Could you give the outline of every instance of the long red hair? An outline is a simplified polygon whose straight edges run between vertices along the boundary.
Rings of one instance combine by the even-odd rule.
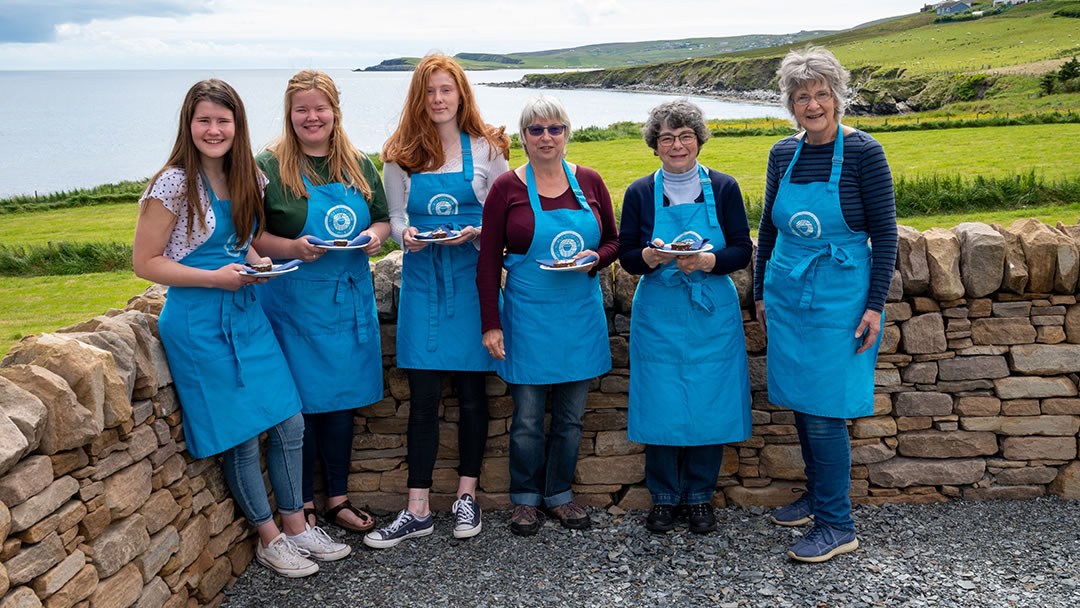
[[[482,137],[487,140],[492,150],[492,158],[500,151],[508,160],[510,140],[505,133],[505,127],[495,127],[484,122],[477,107],[471,87],[461,66],[450,57],[439,54],[425,56],[415,68],[402,112],[398,127],[384,145],[381,157],[384,162],[394,162],[409,173],[433,171],[442,166],[446,161],[439,135],[427,112],[427,88],[433,74],[441,69],[455,81],[460,97],[460,103],[456,117],[458,128],[472,137]]]

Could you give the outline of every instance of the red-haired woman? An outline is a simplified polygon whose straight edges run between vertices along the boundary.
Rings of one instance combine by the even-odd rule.
[[[141,200],[133,250],[133,268],[139,277],[170,286],[158,326],[183,410],[184,437],[189,454],[199,459],[223,452],[223,469],[234,498],[259,535],[255,559],[286,577],[302,577],[318,572],[318,566],[308,559],[307,541],[312,537],[305,525],[298,472],[303,432],[300,399],[280,348],[262,310],[255,303],[254,283],[265,281],[247,274],[242,263],[268,262],[248,246],[263,224],[262,191],[265,183],[252,158],[244,107],[235,90],[223,81],[212,79],[196,83],[188,92],[181,109],[178,133],[166,166],[153,177]],[[261,473],[258,436],[265,431],[268,436],[267,469],[285,532],[275,524]]]
[[[389,231],[386,203],[377,169],[367,157],[352,146],[342,126],[339,92],[333,80],[323,72],[304,70],[290,78],[285,94],[285,123],[282,135],[255,159],[269,178],[266,197],[267,231],[255,242],[258,249],[276,258],[298,258],[305,262],[298,270],[262,287],[261,300],[288,361],[302,398],[305,427],[303,475],[303,495],[309,524],[328,542],[314,522],[314,469],[316,457],[320,457],[327,480],[327,520],[350,530],[365,532],[374,526],[373,518],[347,501],[347,484],[353,436],[353,409],[379,401],[383,396],[380,336],[368,258],[378,252]]]
[[[503,129],[484,124],[463,69],[452,59],[441,54],[425,57],[415,68],[398,128],[384,146],[382,157],[393,238],[405,247],[397,329],[397,366],[407,372],[410,391],[410,410],[408,428],[408,505],[390,525],[365,535],[364,543],[375,548],[389,548],[408,538],[424,536],[434,531],[429,502],[432,474],[439,446],[438,409],[445,373],[452,370],[460,409],[458,429],[459,475],[453,535],[461,539],[479,534],[482,520],[475,495],[486,441],[488,416],[484,376],[494,368],[494,361],[481,343],[479,304],[475,280],[483,202],[493,180],[508,169],[509,140]]]

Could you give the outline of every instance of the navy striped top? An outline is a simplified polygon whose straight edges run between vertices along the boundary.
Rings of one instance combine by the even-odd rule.
[[[840,182],[840,200],[843,217],[851,230],[868,233],[872,247],[872,266],[867,308],[879,312],[883,311],[893,274],[897,252],[897,229],[892,175],[881,145],[865,132],[857,130],[844,136],[844,160]],[[762,299],[762,285],[766,260],[770,258],[778,232],[771,218],[772,207],[779,184],[797,148],[798,140],[794,135],[778,141],[771,149],[767,169],[764,207],[758,235],[758,249],[754,277],[754,300]],[[791,183],[828,182],[830,175],[834,142],[821,145],[805,144],[791,176]]]

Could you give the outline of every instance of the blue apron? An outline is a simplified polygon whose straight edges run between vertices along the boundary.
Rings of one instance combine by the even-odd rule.
[[[197,459],[219,453],[246,441],[298,413],[301,405],[293,379],[263,310],[257,305],[254,286],[248,285],[236,291],[199,287],[170,287],[158,324],[160,335],[183,410],[184,434],[188,451]],[[229,201],[218,200],[203,177],[216,221],[215,228],[209,239],[183,258],[180,264],[212,271],[230,263],[242,263],[250,242],[237,246]]]
[[[751,436],[749,375],[741,311],[736,290],[729,276],[696,271],[687,276],[672,261],[641,277],[635,295],[631,314],[629,413],[628,437],[631,441],[659,445],[690,446],[737,442]],[[697,165],[705,202],[663,206],[663,172],[658,169],[654,179],[654,224],[650,239],[660,238],[666,242],[707,237],[716,251],[725,248],[726,240],[717,216],[715,197],[707,168]]]
[[[535,223],[533,238],[526,254],[507,253],[504,258],[506,273],[503,306],[501,312],[506,360],[496,362],[496,372],[508,383],[542,385],[584,380],[598,376],[612,369],[606,319],[598,278],[581,272],[542,270],[536,259],[571,259],[584,249],[595,249],[600,243],[600,227],[587,202],[573,173],[564,160],[563,165],[571,188],[582,209],[542,210],[531,165],[526,168],[527,189]]]
[[[453,246],[431,244],[418,251],[405,253],[403,260],[397,331],[397,366],[404,369],[492,371],[495,361],[483,347],[476,276],[478,251],[472,242]],[[482,207],[472,187],[473,165],[470,140],[467,133],[461,132],[463,171],[443,174],[417,173],[412,175],[407,207],[410,225],[423,232],[444,225],[458,230],[466,226],[481,226]]]
[[[844,151],[842,126],[838,126],[829,181],[794,184],[789,181],[806,139],[802,138],[780,183],[772,209],[772,220],[778,231],[776,242],[765,269],[763,299],[766,310],[768,342],[767,359],[769,401],[804,413],[833,418],[855,418],[873,413],[874,372],[881,335],[871,349],[856,355],[862,339],[853,337],[867,306],[871,267],[871,251],[866,232],[853,232],[844,220],[839,193]]]
[[[303,402],[303,413],[321,413],[365,406],[383,399],[383,373],[379,329],[368,257],[361,249],[342,251],[328,251],[316,261],[303,264],[295,271],[260,285],[262,304],[289,363]],[[308,194],[307,219],[300,233],[325,240],[352,239],[371,224],[367,202],[360,193],[339,183],[313,186],[305,175],[304,181]]]

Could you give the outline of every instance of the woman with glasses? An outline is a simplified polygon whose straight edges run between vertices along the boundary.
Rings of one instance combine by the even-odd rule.
[[[527,101],[519,119],[519,135],[529,163],[496,178],[485,203],[477,277],[484,345],[497,360],[496,371],[509,385],[515,403],[510,435],[510,498],[515,506],[510,530],[522,536],[535,534],[542,523],[541,505],[566,528],[585,529],[592,523],[584,509],[573,500],[571,486],[579,450],[589,380],[611,369],[607,322],[596,271],[612,263],[618,254],[618,237],[610,196],[602,179],[595,171],[563,160],[572,128],[564,106],[554,97],[541,96]],[[550,437],[544,438],[545,403],[550,392],[551,406]],[[506,269],[502,309],[500,314],[500,278]]]
[[[464,71],[451,57],[431,54],[420,61],[414,71],[399,125],[383,148],[384,179],[388,197],[393,238],[404,247],[396,343],[397,366],[406,371],[409,387],[407,506],[392,523],[365,536],[364,543],[375,548],[390,548],[403,540],[430,535],[434,529],[429,500],[439,443],[439,409],[444,377],[452,370],[459,409],[458,433],[459,479],[456,499],[451,508],[455,516],[453,537],[468,538],[481,533],[481,510],[475,498],[489,426],[485,381],[495,362],[480,342],[480,318],[476,283],[476,270],[483,204],[493,181],[508,169],[509,139],[504,130],[484,123]],[[441,229],[447,234],[434,240],[432,232]]]
[[[675,528],[675,509],[682,504],[691,532],[704,534],[717,528],[711,504],[723,455],[723,444],[745,440],[751,432],[749,378],[740,304],[729,273],[747,267],[753,250],[741,192],[734,178],[700,165],[698,155],[709,134],[700,109],[684,99],[654,107],[642,130],[645,141],[663,165],[653,173],[635,181],[625,193],[619,234],[621,266],[630,273],[642,275],[635,294],[631,323],[628,439],[646,444],[646,481],[654,506],[646,520],[646,528],[659,534]]]
[[[754,282],[757,320],[768,337],[768,401],[793,409],[807,477],[806,490],[795,502],[772,513],[774,523],[790,526],[813,522],[815,526],[786,552],[792,559],[818,563],[858,548],[849,500],[851,452],[846,419],[873,414],[874,375],[882,314],[895,263],[897,240],[892,175],[880,144],[865,133],[841,124],[848,92],[849,74],[828,50],[810,46],[802,52],[789,52],[778,69],[781,99],[802,131],[775,144],[769,154],[764,208],[760,226]]]

